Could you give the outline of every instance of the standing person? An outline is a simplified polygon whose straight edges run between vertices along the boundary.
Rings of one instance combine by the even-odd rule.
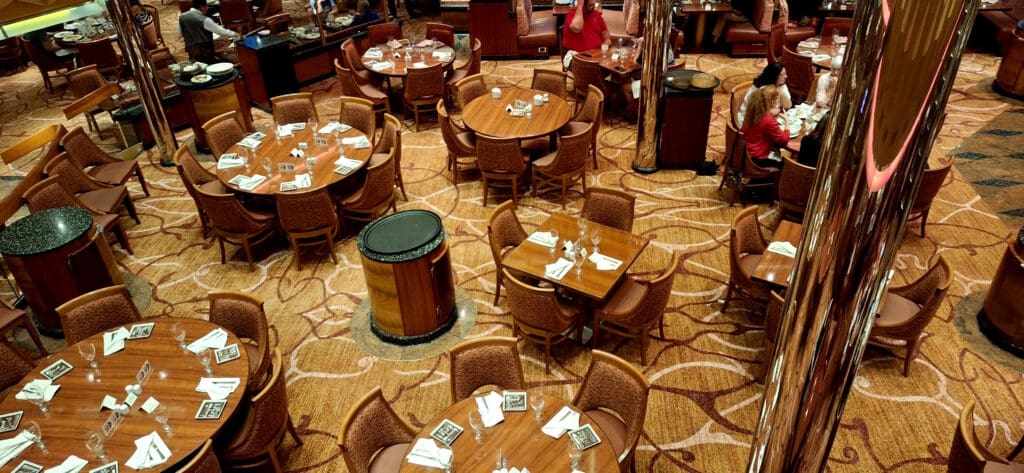
[[[789,133],[781,128],[775,118],[782,112],[780,93],[776,86],[769,85],[757,89],[750,97],[750,107],[741,128],[744,134],[747,152],[754,164],[760,167],[771,167],[778,168],[782,167],[782,161],[768,157],[789,142]]]
[[[205,15],[208,9],[207,0],[193,0],[193,6],[186,12],[181,14],[179,18],[179,28],[185,42],[185,48],[190,60],[209,63],[217,61],[212,35],[213,33],[233,39],[239,37],[236,33],[221,26]]]
[[[830,71],[820,76],[817,82],[816,97],[816,105],[825,109],[830,106],[837,82],[841,71],[843,60],[843,56],[837,55],[832,58]]]
[[[578,0],[578,6],[567,14],[564,25],[562,45],[565,49],[575,51],[583,51],[591,49],[600,48],[602,44],[611,44],[611,37],[601,12],[596,10],[596,0]]]
[[[782,110],[787,110],[793,106],[790,92],[786,83],[788,77],[783,62],[775,62],[769,64],[765,67],[760,75],[753,80],[753,85],[748,89],[743,101],[737,113],[737,123],[742,126],[747,108],[752,96],[759,88],[771,85],[775,86],[779,95]]]
[[[359,0],[358,5],[358,13],[353,20],[352,26],[360,24],[372,22],[380,19],[379,15],[373,10],[371,8],[368,0]]]

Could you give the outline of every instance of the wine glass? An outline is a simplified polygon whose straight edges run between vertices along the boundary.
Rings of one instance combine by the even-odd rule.
[[[172,331],[174,338],[178,343],[180,348],[183,350],[187,349],[187,344],[185,343],[186,337],[186,332],[183,324],[178,323],[174,323],[172,326]]]
[[[272,165],[271,161],[269,157],[265,157],[262,161],[262,167],[266,173],[268,178],[272,176]]]
[[[480,442],[482,435],[482,431],[484,424],[481,416],[479,412],[474,410],[469,413],[469,423],[474,432],[474,439]]]
[[[47,447],[43,439],[41,429],[37,422],[31,420],[26,422],[26,429],[33,437],[33,441],[36,447],[44,453],[48,453]]]
[[[602,43],[601,46],[602,58],[608,58],[609,44],[605,43]]]
[[[601,234],[599,229],[595,228],[591,233],[591,241],[593,245],[593,253],[595,254],[599,253],[599,245],[601,241]]]
[[[528,396],[530,405],[534,411],[534,417],[537,422],[543,419],[543,411],[546,399],[543,393],[539,390],[532,390]]]
[[[578,469],[582,453],[573,441],[569,439],[567,447],[567,453],[569,457],[570,461],[571,468],[575,470]]]
[[[559,241],[559,235],[557,230],[553,229],[549,231],[550,235],[550,239],[555,243],[549,248],[549,252],[552,257],[554,257],[558,246]]]
[[[204,373],[208,376],[214,375],[211,366],[211,360],[212,350],[209,349],[205,349],[198,354],[200,362],[204,369]]]
[[[95,361],[96,351],[96,346],[92,343],[82,343],[78,345],[78,350],[81,356],[88,362],[91,369],[96,369],[99,367],[98,362]]]
[[[588,227],[588,221],[583,218],[578,218],[578,225],[579,235],[582,241],[587,233]]]
[[[280,144],[281,142],[280,130],[280,126],[275,119],[272,124],[273,128],[273,132],[275,139],[276,143]]]
[[[307,128],[309,128],[314,135],[314,137],[315,137],[318,130],[318,122],[316,118],[317,117],[310,117],[307,122]]]
[[[108,460],[108,456],[105,452],[103,447],[104,441],[104,436],[99,432],[91,429],[87,434],[85,444],[87,449],[94,454],[101,463],[106,463]]]
[[[154,418],[161,426],[163,431],[169,434],[171,433],[171,427],[169,424],[169,412],[164,404],[159,404],[152,412]]]
[[[582,268],[587,256],[587,250],[582,247],[579,250],[579,254],[575,260],[574,264],[576,268],[576,274],[578,278],[581,277],[582,272]]]
[[[30,396],[28,398],[29,402],[37,407],[41,413],[45,414],[49,414],[48,403],[49,402],[46,398],[45,390],[38,396],[40,397]]]

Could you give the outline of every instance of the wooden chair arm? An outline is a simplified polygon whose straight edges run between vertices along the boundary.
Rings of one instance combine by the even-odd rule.
[[[42,129],[20,141],[12,146],[0,152],[0,156],[5,164],[9,164],[52,141],[57,135],[60,125],[54,124]]]
[[[70,119],[95,108],[103,102],[110,99],[112,95],[119,94],[123,91],[118,83],[108,83],[102,87],[84,96],[67,106],[63,110],[66,118]]]

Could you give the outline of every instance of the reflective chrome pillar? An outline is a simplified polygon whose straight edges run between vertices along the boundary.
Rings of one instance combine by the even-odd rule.
[[[660,141],[661,118],[658,113],[662,100],[663,81],[666,69],[666,46],[669,42],[672,22],[672,0],[649,0],[644,27],[644,39],[642,43],[641,83],[636,154],[631,166],[636,172],[651,173],[657,171],[657,160]],[[634,4],[639,7],[640,1]]]
[[[765,395],[748,465],[748,472],[823,472],[891,265],[902,240],[904,226],[957,70],[979,0],[859,0],[835,98],[813,192],[809,202],[794,271],[785,302],[781,326],[766,377]]]

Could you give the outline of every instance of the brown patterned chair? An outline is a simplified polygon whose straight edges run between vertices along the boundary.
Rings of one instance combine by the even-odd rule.
[[[243,125],[244,121],[240,119],[239,112],[235,111],[230,111],[214,117],[209,120],[202,125],[203,132],[207,138],[207,144],[213,156],[218,157],[225,153],[234,145],[244,139],[248,132]]]
[[[355,81],[360,87],[369,84],[373,84],[374,88],[368,88],[369,93],[377,96],[377,92],[384,93],[379,87],[383,81],[380,77],[364,67],[361,59],[361,55],[355,43],[354,39],[350,38],[341,43],[342,57],[348,73],[352,74]],[[353,94],[344,94],[348,96]]]
[[[460,80],[454,84],[455,92],[460,109],[465,110],[465,107],[476,98],[489,94],[483,75],[478,73],[473,75],[468,76]]]
[[[451,71],[446,79],[447,91],[449,95],[449,103],[451,103],[451,98],[455,96],[456,84],[463,79],[475,75],[480,74],[482,57],[482,44],[479,38],[472,38],[471,59],[462,66]]]
[[[234,291],[217,291],[208,293],[209,305],[209,321],[222,327],[233,333],[240,339],[242,347],[247,355],[249,366],[249,381],[246,391],[257,392],[266,385],[271,370],[270,327],[265,311],[263,301],[257,299],[248,294]]]
[[[394,150],[392,150],[386,159],[374,165],[367,167],[367,172],[363,186],[353,194],[338,203],[339,216],[343,234],[345,230],[345,219],[367,222],[372,221],[386,214],[387,210],[397,211],[395,203],[394,180]]]
[[[604,94],[600,88],[591,84],[588,88],[588,92],[582,107],[570,121],[559,130],[559,135],[564,136],[575,135],[582,131],[589,125],[593,126],[591,137],[591,153],[594,169],[598,168],[597,157],[597,140],[600,128],[603,118],[603,113],[605,98]]]
[[[224,27],[235,31],[240,34],[244,34],[255,28],[255,20],[248,1],[242,0],[221,0],[219,13],[221,22]]]
[[[116,285],[92,291],[66,302],[55,309],[59,316],[66,340],[69,346],[98,333],[123,325],[134,323],[142,320],[141,315],[131,299],[124,285]]]
[[[24,192],[23,199],[30,212],[34,213],[53,208],[66,207],[76,207],[86,209],[93,213],[93,223],[103,228],[103,232],[109,232],[121,245],[126,252],[134,254],[126,232],[123,227],[119,216],[115,213],[105,213],[89,208],[70,191],[64,188],[56,177],[50,177],[40,181]]]
[[[443,43],[449,47],[454,47],[454,39],[455,30],[453,26],[447,24],[431,22],[425,23],[426,29],[424,34],[424,38],[430,39],[432,38]]]
[[[402,151],[402,127],[401,123],[397,118],[387,112],[384,116],[384,122],[381,135],[373,150],[370,162],[371,166],[384,160],[393,149],[394,151],[395,185],[401,192],[404,200],[409,201],[404,186],[404,182],[402,176],[402,167],[401,163]]]
[[[987,449],[977,434],[975,427],[975,413],[976,403],[975,399],[969,399],[965,404],[961,412],[957,426],[954,433],[950,450],[947,471],[951,473],[980,473],[985,470],[985,462],[1004,464],[1009,464],[1008,459],[1002,457]]]
[[[0,66],[4,67],[13,64],[16,70],[20,70],[25,64],[23,49],[19,40],[16,36],[0,40]]]
[[[726,169],[722,176],[719,188],[728,187],[734,192],[729,205],[735,204],[742,197],[744,190],[752,188],[773,188],[777,187],[776,181],[780,172],[777,168],[763,168],[756,165],[748,155],[746,149],[744,134],[738,130],[730,123],[726,123],[725,135],[726,153],[725,157]]]
[[[770,36],[772,25],[777,24],[784,25],[784,44],[794,44],[814,36],[816,32],[813,26],[807,26],[803,27],[789,24],[788,5],[779,5],[779,14],[777,19],[773,19],[776,4],[781,2],[770,0],[755,0],[751,21],[732,23],[726,27],[725,40],[730,46],[730,56],[764,55]]]
[[[52,92],[53,87],[52,80],[54,78],[62,77],[61,71],[69,71],[75,68],[75,63],[74,56],[69,56],[63,60],[52,58],[48,52],[42,50],[31,42],[20,36],[21,45],[29,57],[31,61],[40,71],[46,90]],[[57,74],[51,76],[50,72]]]
[[[503,268],[503,279],[511,284],[506,289],[509,308],[513,318],[513,335],[517,338],[521,336],[528,341],[544,346],[545,362],[545,373],[550,374],[551,346],[566,341],[575,333],[576,340],[582,340],[584,310],[577,306],[558,300],[553,287],[538,287],[527,284],[511,273],[508,268]]]
[[[650,383],[642,373],[635,366],[616,356],[600,350],[593,350],[591,362],[582,384],[572,404],[579,410],[588,415],[607,436],[607,440],[613,448],[619,460],[620,472],[634,471],[635,448],[644,424],[650,388]]]
[[[952,159],[941,167],[927,169],[923,172],[920,185],[911,208],[911,212],[908,221],[918,219],[920,219],[920,232],[923,239],[926,235],[926,224],[931,204],[945,181],[951,169]]]
[[[815,77],[814,68],[811,57],[804,56],[797,53],[788,47],[783,46],[782,55],[788,77],[787,82],[788,88],[792,96],[793,103],[804,102],[810,93],[811,88],[814,84]]]
[[[823,21],[821,29],[821,44],[827,45],[833,43],[833,37],[836,29],[840,36],[848,37],[853,23],[852,18],[832,17],[826,17]]]
[[[953,272],[948,262],[943,256],[939,256],[938,261],[933,265],[917,280],[901,287],[888,288],[880,304],[880,310],[874,322],[869,337],[869,343],[888,348],[905,348],[903,375],[908,378],[911,363],[918,353],[923,332],[933,318],[937,310],[945,298],[953,279]]]
[[[382,394],[380,386],[376,386],[352,406],[341,425],[337,441],[348,471],[352,473],[387,472],[397,472],[403,463],[406,452],[415,439],[416,431],[401,419],[391,408]]]
[[[187,464],[176,470],[177,473],[219,473],[222,471],[216,456],[212,448],[213,444],[213,440],[207,440],[191,458]]]
[[[377,125],[376,115],[379,113],[391,113],[377,109],[376,105],[370,100],[362,98],[345,96],[339,99],[339,121],[365,133],[370,141],[374,141]],[[388,106],[384,109],[390,110]]]
[[[76,44],[78,51],[78,63],[80,67],[95,65],[102,74],[113,74],[119,77],[122,75],[122,60],[120,56],[114,48],[113,43],[109,37],[103,37],[98,39],[90,41],[81,41]]]
[[[527,235],[514,211],[512,201],[506,201],[495,208],[488,217],[487,231],[490,248],[496,267],[496,277],[495,296],[493,305],[498,306],[504,274],[502,261],[505,255],[524,241]]]
[[[45,165],[44,172],[47,176],[56,178],[64,189],[70,192],[88,209],[95,213],[102,214],[117,214],[124,210],[137,223],[141,223],[133,202],[125,186],[109,186],[96,182],[68,159],[65,153],[61,153]]]
[[[766,250],[768,245],[761,231],[757,215],[758,206],[751,206],[739,212],[733,220],[730,232],[730,279],[725,299],[721,310],[724,314],[735,293],[736,297],[749,296],[752,300],[767,301],[770,291],[769,287],[753,280],[751,274]]]
[[[489,188],[497,182],[505,181],[511,193],[514,208],[517,204],[519,187],[529,167],[529,154],[523,151],[517,138],[494,138],[484,135],[477,135],[476,140],[477,159],[482,178],[483,195],[482,204],[486,208]]]
[[[596,186],[591,186],[587,190],[580,218],[621,230],[631,233],[634,219],[635,195],[621,190]]]
[[[69,71],[65,76],[71,90],[76,99],[80,99],[106,85],[107,83],[103,76],[97,69],[97,65],[93,64]],[[103,113],[110,113],[117,108],[112,100],[107,100],[95,108],[86,112],[85,115],[88,127],[97,134],[101,140],[104,139],[102,131],[96,121],[96,115]],[[112,115],[110,115],[111,121],[113,121]]]
[[[12,331],[22,326],[29,334],[41,355],[45,357],[48,353],[41,340],[38,331],[26,312],[13,306],[6,300],[0,299],[0,333],[4,337],[3,341],[0,345],[9,344],[8,337],[13,338]],[[15,345],[9,345],[13,349]]]
[[[590,86],[593,85],[602,93],[602,98],[608,95],[608,88],[604,80],[604,75],[601,69],[599,61],[584,54],[576,54],[571,63],[571,68],[574,86],[574,96],[577,110],[590,93]]]
[[[655,278],[647,281],[639,279],[633,274],[624,279],[606,301],[594,309],[593,338],[593,346],[598,346],[600,330],[631,338],[640,338],[641,365],[647,365],[647,350],[650,330],[658,325],[660,337],[664,340],[664,312],[671,294],[672,286],[679,263],[679,253],[674,253],[669,265]]]
[[[787,26],[785,23],[774,23],[771,27],[767,44],[765,49],[766,59],[770,65],[770,63],[778,62],[783,60],[783,51]]]
[[[61,140],[61,145],[66,151],[70,159],[91,177],[99,182],[110,185],[124,185],[134,175],[138,180],[142,190],[148,198],[150,194],[137,159],[125,160],[116,159],[99,148],[85,133],[80,125],[68,132]]]
[[[267,462],[275,473],[283,472],[277,452],[287,430],[297,445],[302,446],[303,442],[296,432],[288,411],[286,380],[282,373],[283,369],[281,353],[275,347],[273,355],[274,361],[270,378],[265,387],[251,398],[245,410],[246,416],[235,431],[223,432],[218,434],[222,440],[216,447],[217,456],[228,470],[256,467],[256,471],[268,471]]]
[[[336,208],[326,186],[311,190],[312,191],[279,193],[275,195],[278,216],[282,230],[286,233],[293,250],[297,270],[301,270],[301,259],[300,246],[319,246],[325,244],[334,263],[338,263],[333,241],[338,233],[339,225]]]
[[[0,343],[0,390],[6,391],[8,389],[21,383],[24,378],[35,369],[35,365],[21,354],[16,351],[7,343]]]
[[[457,187],[459,180],[459,176],[461,172],[480,168],[477,160],[476,141],[476,134],[460,127],[449,117],[443,100],[439,100],[436,107],[439,118],[442,137],[448,151],[446,168],[452,171],[453,182]]]
[[[568,189],[579,181],[585,194],[586,190],[586,164],[592,137],[593,125],[589,125],[577,134],[561,137],[559,146],[557,150],[543,157],[533,161],[533,170],[531,182],[534,197],[538,195],[540,185],[557,183],[561,189],[561,197],[562,209],[566,207]]]
[[[202,207],[195,189],[199,187],[212,194],[229,194],[228,188],[218,179],[216,175],[209,171],[194,158],[188,146],[181,146],[175,152],[174,159],[176,166],[185,188],[194,201],[201,225],[203,238],[207,237],[209,230],[209,219]]]
[[[803,165],[789,156],[783,155],[784,163],[779,174],[778,194],[782,218],[801,222],[812,190],[816,174],[816,168]]]
[[[526,390],[526,384],[517,347],[517,339],[512,337],[482,337],[461,342],[449,350],[451,391],[453,404],[468,398],[481,387],[493,385],[506,390]]]
[[[730,123],[734,129],[738,130],[742,126],[738,121],[738,113],[745,99],[748,89],[753,86],[753,81],[745,81],[733,87],[730,91]]]
[[[217,238],[220,247],[222,264],[226,264],[226,256],[225,243],[239,245],[244,249],[250,272],[256,270],[250,246],[261,243],[277,234],[273,215],[246,209],[236,198],[232,193],[219,194],[211,193],[197,187],[195,190],[201,206],[209,219],[210,227]]]
[[[149,14],[153,21],[157,40],[161,46],[166,46],[165,40],[162,34],[160,19],[159,9],[153,5],[147,4],[142,4],[141,7],[145,12]],[[153,47],[148,49],[154,49]]]
[[[567,81],[567,75],[563,72],[559,70],[539,69],[534,69],[530,88],[556,95],[564,99],[567,95],[566,83]]]
[[[412,111],[415,119],[416,131],[420,131],[420,111],[430,111],[436,102],[444,98],[445,90],[444,73],[442,63],[424,68],[409,70],[404,82],[404,88],[403,101],[406,112]]]
[[[319,122],[317,111],[313,100],[312,93],[308,92],[300,92],[270,98],[270,102],[275,122],[279,124],[300,123],[305,123],[311,118]]]
[[[367,44],[374,46],[380,45],[385,43],[390,39],[400,39],[404,38],[400,23],[388,22],[384,23],[371,25],[367,27]]]

